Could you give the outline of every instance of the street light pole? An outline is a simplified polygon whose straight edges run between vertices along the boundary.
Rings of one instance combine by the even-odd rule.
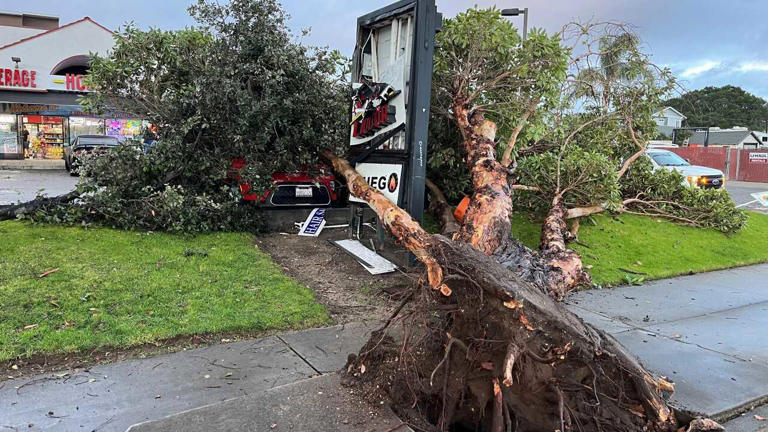
[[[516,8],[511,8],[509,9],[502,9],[501,14],[503,16],[518,16],[522,14],[524,19],[523,26],[523,33],[522,37],[523,43],[527,39],[528,17],[528,8],[522,8],[524,9]]]
[[[528,18],[528,9],[526,6],[523,11],[524,19],[523,32],[523,36],[522,40],[525,41],[527,38]]]

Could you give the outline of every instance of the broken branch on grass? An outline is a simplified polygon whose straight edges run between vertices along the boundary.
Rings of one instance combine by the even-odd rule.
[[[46,271],[39,275],[39,278],[43,278],[53,273],[55,273],[59,271],[61,269],[57,268],[55,268]]]

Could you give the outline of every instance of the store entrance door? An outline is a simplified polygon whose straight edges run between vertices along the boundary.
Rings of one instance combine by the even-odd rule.
[[[27,137],[26,152],[25,157],[36,159],[63,159],[63,146],[65,142],[68,142],[66,134],[68,127],[66,117],[56,116],[32,115],[24,115],[22,118],[22,137]]]

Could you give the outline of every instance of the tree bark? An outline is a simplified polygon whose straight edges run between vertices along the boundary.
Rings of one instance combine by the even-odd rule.
[[[67,203],[73,201],[80,196],[77,191],[72,191],[72,192],[62,195],[54,197],[39,197],[27,202],[9,205],[0,206],[0,220],[4,220],[15,219],[22,215],[30,214],[49,206]]]
[[[348,364],[349,378],[365,388],[365,393],[374,399],[387,394],[401,414],[419,417],[422,426],[434,428],[438,420],[447,424],[480,425],[485,430],[499,430],[499,422],[511,429],[511,412],[522,430],[555,430],[572,419],[585,431],[673,431],[676,420],[661,395],[661,388],[670,389],[670,384],[651,375],[611,337],[589,326],[539,288],[521,279],[472,245],[424,232],[406,213],[372,188],[343,160],[326,153],[337,171],[345,176],[353,194],[369,203],[395,238],[427,265],[428,285],[441,290],[442,296],[429,289],[416,296],[420,304],[404,323],[405,335],[400,346],[377,332],[358,356],[353,356]],[[561,240],[555,235],[546,238],[545,250],[559,251]],[[563,218],[565,210],[561,209],[552,219]],[[451,354],[451,347],[461,349],[461,353]],[[442,417],[445,412],[451,412],[452,419]]]
[[[441,233],[447,236],[451,236],[459,231],[461,227],[453,214],[452,208],[448,203],[446,198],[442,191],[430,180],[426,179],[426,185],[430,190],[432,197],[430,204],[430,209],[439,221],[441,228]]]
[[[493,254],[496,249],[505,245],[510,236],[512,210],[511,187],[508,170],[497,161],[495,147],[496,124],[486,119],[481,109],[475,109],[472,113],[464,102],[460,101],[454,104],[454,119],[462,134],[467,164],[471,177],[474,192],[467,210],[462,228],[453,238],[468,243],[487,255]]]
[[[588,285],[592,282],[584,268],[580,255],[574,251],[567,248],[565,236],[568,231],[566,222],[567,210],[561,202],[556,201],[553,205],[543,224],[540,252],[546,262],[550,264],[551,268],[546,289],[556,298],[561,299],[572,289],[581,285]]]
[[[508,168],[496,160],[495,144],[496,124],[485,118],[482,109],[471,110],[459,100],[454,105],[454,119],[462,134],[467,165],[471,174],[474,191],[461,229],[453,238],[468,243],[487,255],[493,255],[506,267],[548,292],[556,298],[561,298],[568,292],[581,285],[591,283],[588,274],[584,271],[580,256],[566,247],[563,239],[566,214],[562,205],[554,205],[542,229],[542,248],[538,254],[520,244],[511,237],[512,193],[515,187]],[[519,189],[531,189],[527,185]]]

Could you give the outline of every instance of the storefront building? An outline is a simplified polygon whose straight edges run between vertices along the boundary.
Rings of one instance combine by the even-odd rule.
[[[88,92],[82,79],[88,70],[89,53],[107,55],[114,43],[114,33],[87,17],[59,27],[58,17],[0,12],[0,159],[44,158],[49,159],[61,159],[64,145],[72,143],[77,136],[87,134],[110,135],[122,140],[140,140],[145,123],[129,115],[115,115],[98,116],[84,112],[78,104],[78,97]]]

